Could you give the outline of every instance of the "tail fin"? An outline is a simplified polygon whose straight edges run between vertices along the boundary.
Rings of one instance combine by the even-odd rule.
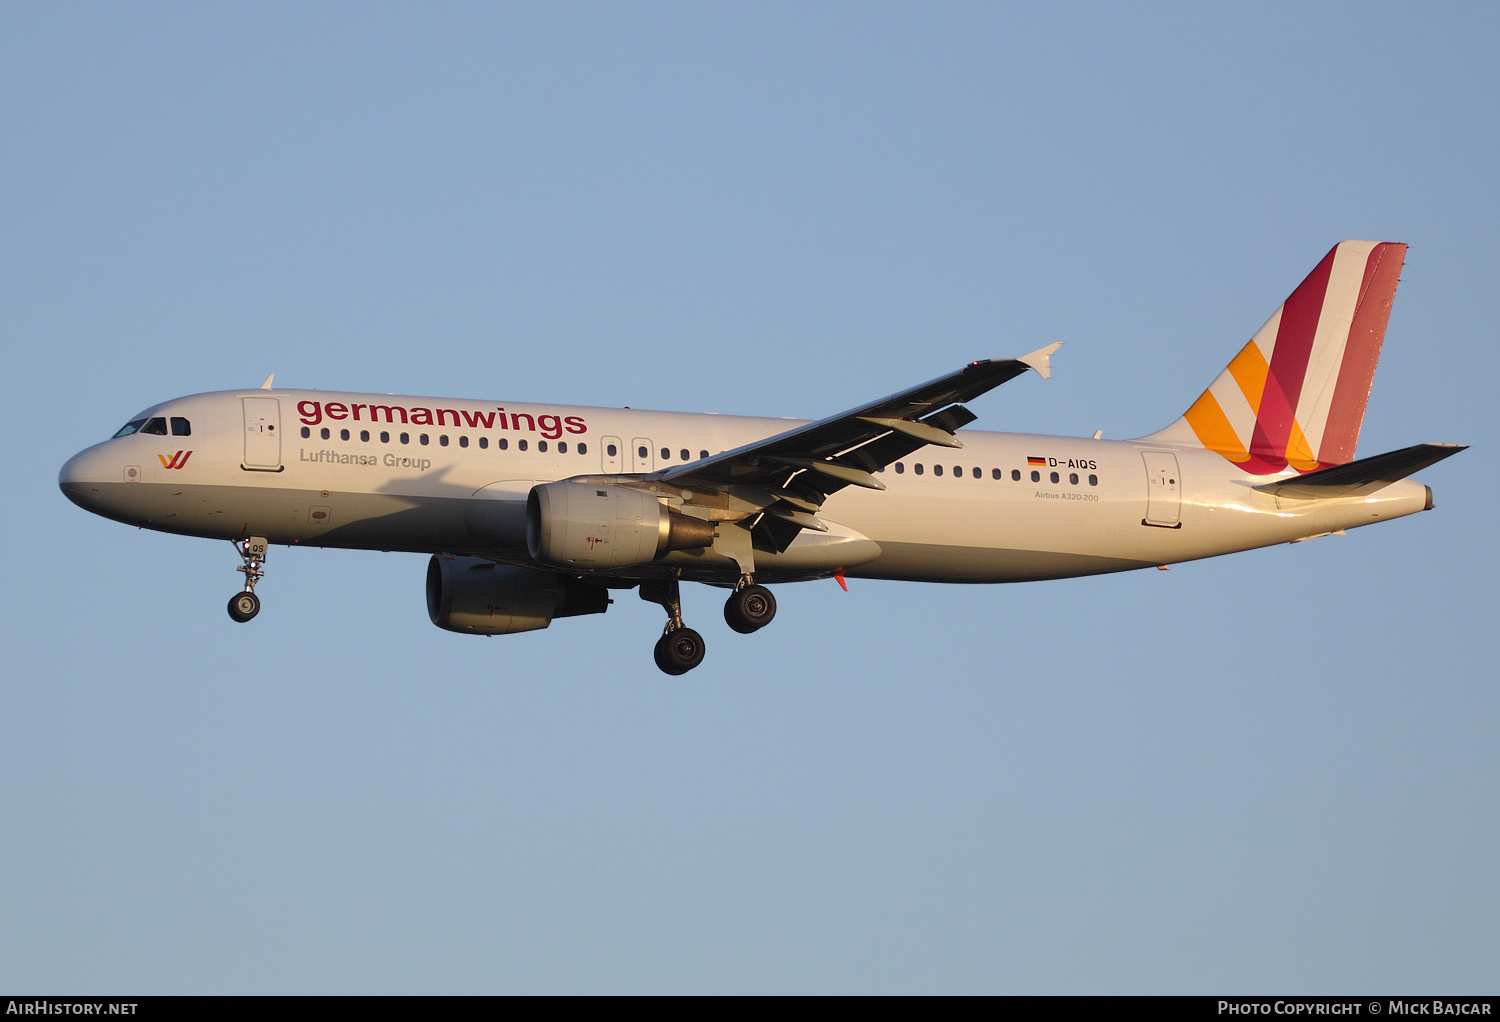
[[[1253,475],[1274,474],[1289,466],[1303,473],[1352,461],[1407,245],[1346,240],[1335,246],[1183,416],[1146,440],[1211,449]]]

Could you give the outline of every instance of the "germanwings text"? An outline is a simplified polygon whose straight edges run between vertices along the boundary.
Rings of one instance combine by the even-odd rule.
[[[565,433],[579,435],[587,433],[586,422],[582,416],[536,415],[524,412],[508,412],[498,405],[494,411],[475,411],[467,409],[412,407],[394,404],[350,403],[303,400],[296,404],[301,422],[309,426],[319,425],[326,419],[333,421],[363,421],[435,426],[451,425],[456,428],[493,429],[535,432],[547,439],[557,439]]]

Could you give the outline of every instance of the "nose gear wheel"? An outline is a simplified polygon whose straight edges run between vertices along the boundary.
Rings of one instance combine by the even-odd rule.
[[[234,594],[230,599],[228,605],[229,616],[235,621],[241,623],[249,621],[259,613],[260,607],[260,599],[252,592],[247,591]]]

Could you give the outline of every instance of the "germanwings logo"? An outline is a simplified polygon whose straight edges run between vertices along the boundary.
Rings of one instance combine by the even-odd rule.
[[[157,455],[164,469],[179,469],[184,468],[193,451],[179,451],[169,459],[166,455]]]

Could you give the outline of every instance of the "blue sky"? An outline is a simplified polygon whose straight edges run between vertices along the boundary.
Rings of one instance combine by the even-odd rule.
[[[0,324],[15,431],[0,499],[7,536],[0,622],[0,989],[67,992],[1013,992],[1483,992],[1500,979],[1500,765],[1496,751],[1494,313],[1499,17],[1490,5],[1091,6],[1009,11],[994,5],[137,5],[30,4],[0,10]],[[271,371],[287,386],[817,417],[983,358],[1064,342],[1049,382],[1026,376],[975,403],[980,428],[1133,437],[1175,419],[1334,242],[1351,236],[1411,244],[1359,450],[1365,455],[1428,440],[1475,447],[1426,473],[1437,511],[1338,537],[1150,572],[1004,588],[830,582],[780,588],[775,626],[744,639],[722,625],[718,593],[690,586],[685,610],[710,647],[701,670],[668,680],[650,662],[660,611],[636,600],[532,634],[477,640],[429,625],[420,555],[274,549],[255,624],[233,625],[222,606],[238,580],[228,545],[134,531],[73,508],[54,485],[60,463],[151,403],[185,393],[256,385]]]

